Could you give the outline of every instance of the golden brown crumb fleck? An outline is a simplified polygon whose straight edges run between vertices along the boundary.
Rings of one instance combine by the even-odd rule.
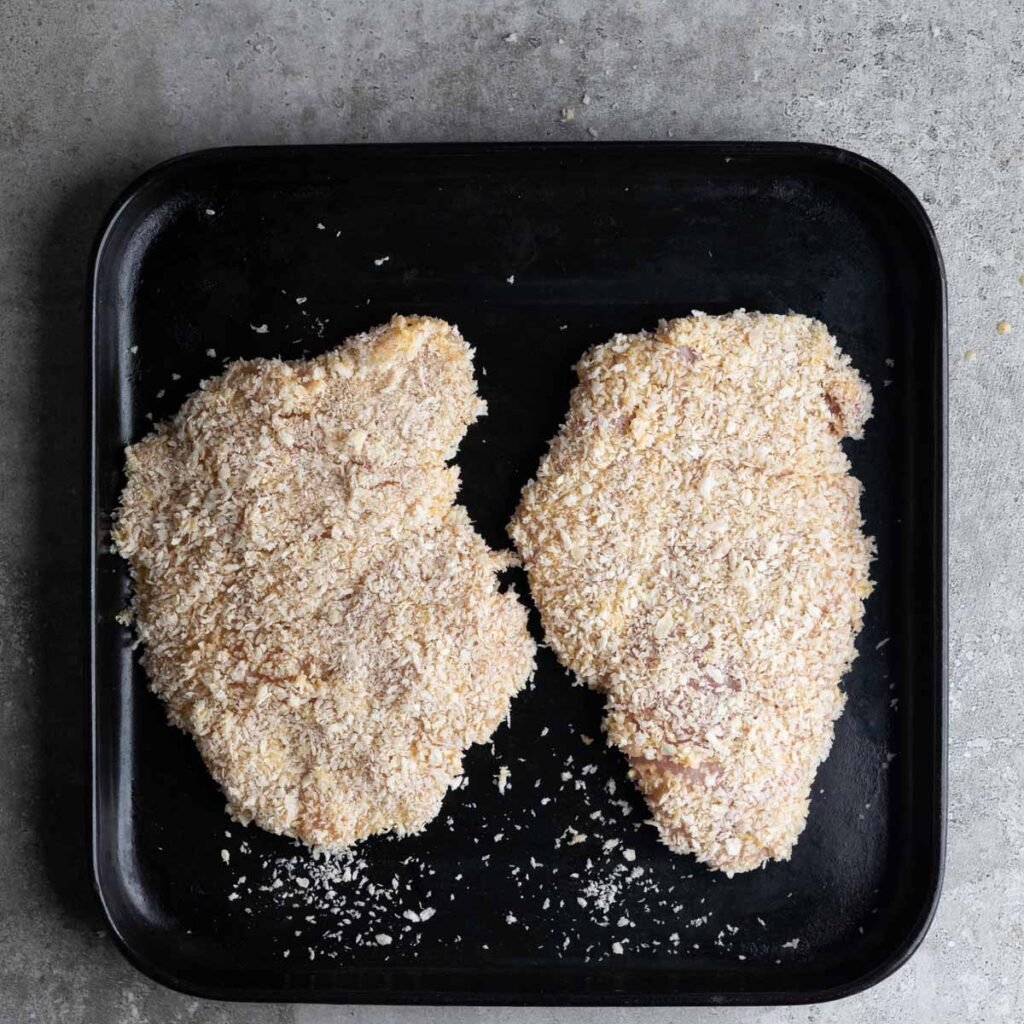
[[[971,348],[965,352],[964,356],[965,362],[973,362],[978,358],[979,352],[976,348]]]
[[[737,313],[717,318],[702,314],[661,324],[656,332],[617,336],[583,356],[566,421],[525,492],[509,529],[526,566],[547,639],[563,663],[607,696],[605,731],[625,752],[664,842],[728,873],[756,868],[769,858],[786,859],[804,826],[813,774],[828,752],[844,699],[838,684],[852,661],[867,594],[873,542],[862,534],[858,484],[838,440],[860,436],[871,409],[871,393],[822,324],[805,317]]]
[[[508,702],[532,673],[534,650],[523,607],[512,592],[499,594],[495,573],[510,563],[508,555],[489,550],[456,500],[459,470],[448,464],[468,426],[486,410],[473,381],[471,350],[456,330],[441,320],[399,317],[309,361],[239,360],[192,395],[176,417],[127,451],[127,481],[113,539],[132,568],[136,623],[152,688],[166,701],[171,721],[192,733],[235,818],[327,848],[341,848],[377,832],[415,833],[434,817],[449,786],[461,777],[463,749],[487,738],[508,713]]]
[[[1012,326],[1010,322],[1004,319],[1002,319],[996,323],[996,330],[998,334],[1003,335],[1009,334],[1012,330]]]

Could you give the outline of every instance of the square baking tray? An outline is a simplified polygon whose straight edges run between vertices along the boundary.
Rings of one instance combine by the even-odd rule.
[[[117,204],[97,244],[92,271],[90,634],[93,732],[94,881],[114,934],[132,963],[168,986],[219,999],[332,1002],[567,1004],[785,1003],[824,1000],[863,990],[899,966],[921,941],[938,901],[944,852],[946,695],[946,333],[944,274],[933,231],[919,202],[891,173],[847,151],[805,144],[687,143],[248,148],[201,152],[161,165],[138,180]],[[697,309],[719,313],[737,308],[810,314],[826,322],[874,390],[876,407],[864,441],[846,444],[863,493],[865,527],[878,541],[875,581],[833,749],[814,785],[809,823],[791,859],[730,880],[660,846],[618,754],[600,738],[601,697],[576,685],[544,648],[533,687],[517,698],[492,743],[467,752],[465,786],[449,794],[439,818],[417,838],[369,840],[341,863],[315,862],[293,842],[230,822],[189,737],[169,727],[138,663],[131,633],[114,618],[129,598],[126,565],[110,551],[109,528],[123,482],[123,451],[232,358],[316,354],[398,312],[437,315],[457,324],[477,351],[477,377],[490,414],[471,429],[456,459],[464,471],[461,499],[491,546],[506,546],[505,524],[566,409],[576,359],[590,345]]]

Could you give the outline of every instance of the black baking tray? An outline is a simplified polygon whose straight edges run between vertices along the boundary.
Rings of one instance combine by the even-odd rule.
[[[908,189],[880,166],[841,149],[798,143],[252,147],[201,152],[161,165],[135,182],[111,214],[95,250],[92,283],[90,614],[95,882],[112,929],[129,960],[166,985],[211,998],[328,1002],[568,1004],[781,1003],[825,1000],[862,990],[897,968],[921,941],[939,898],[944,851],[946,696],[946,323],[942,261],[926,213]],[[576,358],[591,344],[697,309],[719,313],[736,308],[809,314],[825,320],[874,390],[876,406],[865,440],[846,445],[864,491],[865,526],[878,540],[875,580],[832,754],[817,776],[808,826],[790,861],[730,880],[660,846],[617,754],[601,742],[599,696],[577,686],[543,648],[534,687],[514,700],[509,723],[466,756],[467,784],[449,795],[439,818],[420,837],[368,841],[333,879],[290,841],[230,822],[189,738],[167,726],[158,700],[147,691],[129,631],[115,620],[129,594],[125,564],[109,550],[109,527],[123,481],[123,452],[230,358],[318,353],[398,312],[436,315],[457,323],[477,352],[478,383],[491,411],[461,445],[462,499],[486,540],[499,547],[518,494],[565,414]],[[502,765],[511,769],[510,786],[502,795],[494,781]]]

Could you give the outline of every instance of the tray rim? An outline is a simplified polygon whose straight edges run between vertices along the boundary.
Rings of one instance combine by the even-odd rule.
[[[947,276],[936,231],[921,201],[901,179],[879,163],[850,150],[828,144],[802,141],[657,140],[622,141],[282,144],[210,147],[189,151],[161,162],[136,177],[116,198],[102,222],[90,253],[87,283],[88,337],[86,460],[86,616],[89,699],[89,764],[90,872],[93,889],[118,950],[138,971],[156,982],[187,995],[228,1002],[504,1006],[608,1006],[795,1005],[834,1001],[866,991],[900,969],[921,945],[933,921],[941,895],[946,862],[948,819],[948,300]],[[158,189],[183,171],[221,162],[271,155],[298,156],[314,151],[357,155],[471,155],[475,153],[647,153],[653,151],[684,156],[701,153],[745,157],[803,157],[806,161],[837,164],[864,176],[903,206],[928,247],[938,285],[936,330],[939,353],[937,488],[928,508],[939,515],[934,561],[936,573],[938,676],[939,705],[934,725],[937,760],[937,847],[926,900],[906,934],[866,969],[857,971],[842,983],[819,989],[785,992],[746,990],[652,993],[574,990],[538,995],[516,990],[516,979],[525,973],[521,968],[492,969],[488,974],[508,977],[508,988],[477,991],[471,988],[429,989],[430,976],[457,978],[462,971],[416,968],[426,986],[360,988],[347,986],[276,988],[216,986],[166,969],[137,950],[121,927],[108,896],[100,858],[99,729],[97,659],[97,565],[98,509],[97,360],[99,349],[98,294],[115,234],[147,191]],[[403,969],[391,967],[359,973],[397,977]],[[554,977],[568,973],[555,968],[541,968]]]

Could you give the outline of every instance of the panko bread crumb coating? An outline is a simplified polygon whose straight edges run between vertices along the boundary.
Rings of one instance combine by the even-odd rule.
[[[617,336],[583,355],[566,420],[524,493],[509,530],[523,559],[548,642],[564,665],[605,696],[607,737],[624,751],[664,843],[728,874],[756,869],[769,859],[788,859],[806,822],[810,790],[818,765],[827,757],[845,698],[838,685],[857,654],[854,645],[869,593],[873,541],[861,532],[860,483],[852,477],[840,438],[860,437],[871,410],[871,393],[822,323],[803,316],[739,312],[724,316],[694,315],[660,324],[654,332]]]
[[[464,748],[488,739],[533,671],[535,648],[527,630],[525,609],[512,592],[500,593],[496,573],[510,564],[510,555],[489,550],[456,500],[460,474],[450,460],[470,424],[486,411],[473,379],[472,351],[455,328],[438,319],[399,316],[317,358],[294,362],[258,359],[235,362],[189,398],[175,418],[127,450],[127,478],[114,531],[115,545],[130,564],[134,590],[132,610],[151,687],[165,701],[170,721],[191,733],[234,818],[327,849],[341,849],[378,832],[417,833],[437,814],[447,789],[461,779]]]

